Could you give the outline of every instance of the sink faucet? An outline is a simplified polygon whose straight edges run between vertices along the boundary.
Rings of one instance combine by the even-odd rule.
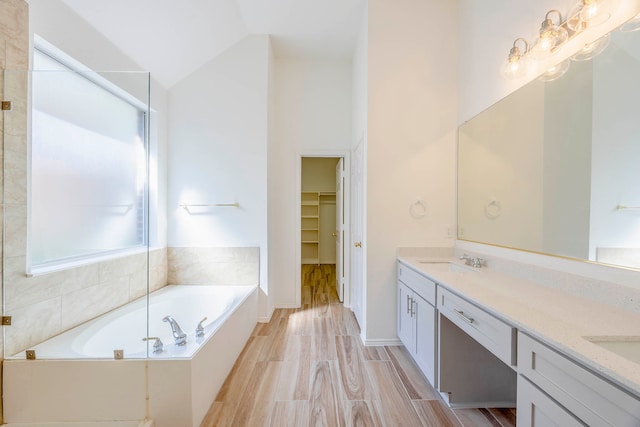
[[[467,254],[463,254],[459,259],[465,261],[465,264],[471,266],[475,268],[480,268],[484,265],[486,265],[486,260],[483,259],[478,257],[472,257]]]
[[[173,336],[175,340],[175,344],[179,346],[185,345],[187,341],[187,334],[183,332],[183,331],[177,322],[170,316],[165,316],[162,320],[169,323],[172,329]]]

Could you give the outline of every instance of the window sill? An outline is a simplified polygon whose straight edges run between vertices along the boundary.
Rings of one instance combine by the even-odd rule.
[[[159,249],[154,247],[141,246],[107,253],[92,255],[78,259],[49,264],[49,265],[27,268],[25,275],[27,277],[34,277],[67,270],[84,266],[112,260],[129,256],[141,254],[157,249]]]

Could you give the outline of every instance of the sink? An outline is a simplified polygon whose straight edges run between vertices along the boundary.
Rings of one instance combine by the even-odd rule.
[[[477,270],[472,267],[464,265],[451,262],[443,261],[436,261],[420,260],[419,263],[429,267],[430,268],[437,271],[448,272],[477,272]]]
[[[640,336],[585,336],[584,339],[605,349],[631,361],[640,364]]]

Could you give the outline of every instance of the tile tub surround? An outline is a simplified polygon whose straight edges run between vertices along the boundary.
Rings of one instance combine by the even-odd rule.
[[[228,285],[259,284],[260,267],[259,256],[259,247],[169,247],[167,255],[168,261],[168,284]]]
[[[12,355],[41,342],[64,331],[143,296],[147,291],[147,253],[143,252],[136,254],[31,277],[25,276],[26,257],[5,257],[5,313],[12,316],[12,326],[5,330],[6,345],[5,349],[6,355]],[[167,248],[152,249],[149,254],[149,282],[150,292],[167,285]]]
[[[544,342],[631,393],[640,397],[640,366],[581,338],[585,336],[640,336],[640,313],[602,303],[570,293],[560,289],[492,269],[492,263],[474,272],[448,272],[438,271],[423,262],[425,258],[399,257],[400,261],[417,271],[429,277],[446,288],[467,298],[485,310],[530,335]],[[457,258],[434,258],[433,261],[443,261],[460,262]]]

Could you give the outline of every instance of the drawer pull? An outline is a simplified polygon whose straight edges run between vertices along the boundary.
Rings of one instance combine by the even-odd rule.
[[[416,301],[412,299],[411,310],[411,317],[414,317],[416,312],[415,309],[415,305],[416,307],[417,303]]]
[[[454,310],[454,311],[459,317],[463,318],[466,322],[471,323],[475,322],[474,321],[474,319],[464,314],[464,312],[459,310]]]
[[[407,297],[407,314],[411,314],[411,301],[410,303],[411,298],[408,294]]]

